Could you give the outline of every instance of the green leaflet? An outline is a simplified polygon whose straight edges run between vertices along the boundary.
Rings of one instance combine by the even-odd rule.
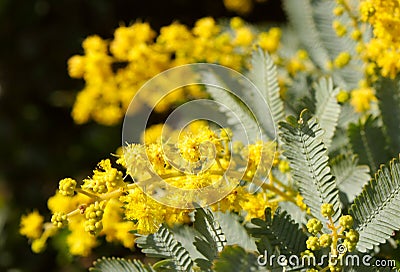
[[[297,184],[306,204],[310,208],[312,215],[324,222],[325,218],[320,214],[320,208],[323,203],[330,203],[334,205],[335,214],[333,216],[335,223],[341,214],[341,207],[334,176],[330,173],[330,169],[328,165],[328,157],[326,149],[323,142],[323,131],[313,116],[313,119],[305,109],[301,114],[299,120],[292,116],[288,117],[287,122],[280,122],[280,136],[283,142],[284,155],[289,160],[293,179]]]
[[[147,236],[141,236],[138,238],[136,240],[137,245],[142,248],[142,252],[151,257],[161,258],[165,258],[171,260],[168,262],[164,262],[168,267],[172,267],[176,271],[189,271],[193,264],[193,262],[187,250],[175,239],[173,235],[166,226],[162,225],[159,230],[155,233]]]
[[[231,212],[214,212],[214,217],[219,223],[223,231],[227,241],[227,245],[237,245],[248,251],[255,251],[257,248],[254,239],[247,232],[245,228],[238,220],[238,216]]]
[[[394,231],[400,229],[400,164],[398,159],[393,159],[389,164],[389,166],[383,165],[380,169],[364,188],[361,194],[355,199],[354,203],[351,207],[349,213],[353,216],[356,230],[360,233],[360,239],[357,245],[357,249],[362,252],[372,249],[374,245],[378,245],[383,243],[392,235]]]
[[[196,208],[194,227],[198,232],[201,236],[195,237],[194,244],[196,248],[206,259],[196,259],[196,262],[201,269],[208,271],[211,269],[212,262],[217,256],[218,252],[221,252],[227,243],[225,235],[222,230],[220,226],[218,221],[214,220],[213,213],[209,210],[205,210],[202,208]]]
[[[341,52],[348,52],[354,56],[356,43],[349,36],[338,37],[332,28],[333,20],[339,20],[345,25],[350,25],[350,19],[345,15],[335,19],[331,11],[336,4],[335,0],[283,0],[285,10],[288,15],[290,23],[298,35],[302,43],[306,48],[315,64],[320,67],[323,72],[330,73],[327,68],[329,62],[335,58]],[[332,73],[334,81],[343,88],[348,89],[356,88],[359,80],[363,78],[362,72],[358,69],[362,64],[360,60],[352,60],[346,67],[339,69],[335,69]],[[351,26],[349,30],[351,33]]]
[[[251,60],[252,66],[250,73],[250,77],[252,81],[260,91],[262,95],[266,100],[270,109],[274,123],[276,124],[284,119],[284,107],[282,99],[280,97],[280,90],[278,82],[277,73],[276,67],[271,57],[260,48],[259,48],[253,52]]]
[[[267,208],[265,211],[265,221],[255,217],[251,222],[256,226],[252,227],[249,227],[248,230],[251,235],[259,239],[257,243],[258,250],[260,254],[264,254],[264,250],[272,254],[275,248],[279,248],[279,252],[282,254],[291,254],[300,256],[300,253],[306,249],[305,242],[307,238],[304,232],[300,229],[299,224],[295,223],[285,211],[281,212],[277,210],[272,218],[271,208]]]
[[[342,16],[335,16],[332,12],[338,3],[334,0],[314,0],[309,2],[311,2],[313,13],[313,18],[319,36],[324,47],[327,51],[331,60],[335,59],[341,52],[349,52],[352,56],[356,55],[356,43],[349,35],[353,30],[352,21],[345,12]],[[356,88],[359,82],[363,77],[362,70],[358,68],[363,66],[363,62],[357,58],[353,58],[348,65],[340,69],[336,69],[332,72],[335,82],[343,88],[350,90]],[[338,21],[347,27],[348,33],[342,37],[338,37],[332,27],[333,21]]]
[[[396,154],[400,152],[400,91],[399,78],[394,79],[394,80],[386,78],[380,78],[376,85],[376,93],[378,100],[380,110],[386,134],[388,137],[391,154]]]
[[[259,126],[252,113],[243,102],[237,97],[227,90],[230,90],[226,80],[222,79],[217,75],[211,72],[202,74],[202,76],[205,81],[213,85],[207,85],[206,90],[216,102],[220,103],[226,107],[220,107],[219,111],[226,114],[226,117],[231,126],[237,127],[239,132],[241,130],[240,126],[244,126],[245,131],[250,135],[254,136],[260,134]],[[229,112],[226,110],[229,110],[235,113],[237,117],[236,119],[231,117]],[[219,88],[215,86],[224,86],[225,90]],[[237,123],[237,120],[241,120],[243,123]]]
[[[265,268],[260,266],[257,261],[257,257],[254,253],[248,252],[239,246],[235,245],[236,246],[226,246],[223,251],[219,254],[218,258],[214,261],[213,266],[213,271],[218,272],[224,272],[231,271],[229,272],[260,271],[267,271]]]
[[[365,165],[358,165],[359,160],[357,156],[353,155],[339,155],[330,162],[332,173],[335,176],[337,185],[340,191],[346,194],[348,202],[352,203],[355,197],[361,192],[363,187],[370,179],[369,171],[369,167]]]
[[[236,127],[244,126],[246,133],[252,137],[259,137],[261,131],[269,140],[275,140],[276,136],[275,125],[284,118],[284,111],[283,102],[280,97],[279,87],[276,68],[270,56],[259,48],[253,52],[252,59],[252,68],[249,72],[252,81],[241,82],[242,86],[239,86],[235,78],[236,74],[222,71],[218,69],[215,71],[211,69],[202,74],[203,79],[207,82],[206,90],[216,102],[220,103],[225,107],[220,107],[220,111],[226,114],[229,125]],[[232,111],[236,115],[236,119],[232,117]]]
[[[341,110],[341,108],[336,99],[336,96],[339,90],[338,88],[333,89],[333,82],[331,78],[321,78],[318,82],[314,84],[315,93],[316,101],[316,111],[315,115],[317,119],[320,126],[325,132],[323,136],[323,141],[326,147],[329,148],[337,126]]]
[[[103,257],[102,259],[98,259],[98,260],[94,262],[94,266],[89,269],[89,271],[96,272],[150,272],[155,271],[151,266],[143,264],[140,260],[124,260],[126,259],[111,257],[113,258],[107,258]]]
[[[378,119],[373,117],[370,115],[365,120],[361,120],[356,124],[350,124],[348,128],[348,136],[354,153],[358,155],[361,164],[367,164],[370,168],[372,172],[375,172],[381,163],[388,161],[390,157],[387,151],[386,139],[381,128],[378,123]]]
[[[319,38],[318,30],[314,21],[313,16],[312,6],[309,0],[284,0],[283,3],[284,8],[289,18],[291,24],[298,34],[302,43],[306,48],[310,55],[310,56],[318,66],[324,68],[326,64],[330,61],[329,55],[326,49],[324,48],[320,36]]]

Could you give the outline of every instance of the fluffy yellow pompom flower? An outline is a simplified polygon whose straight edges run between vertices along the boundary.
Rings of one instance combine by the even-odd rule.
[[[75,78],[79,78],[83,77],[85,70],[85,57],[77,55],[73,55],[68,61],[68,73],[70,77]]]
[[[108,159],[101,161],[98,165],[98,169],[94,170],[92,178],[88,178],[84,180],[84,184],[80,187],[87,190],[92,191],[95,193],[103,194],[111,191],[115,189],[120,187],[124,187],[123,177],[123,173],[115,168],[111,167],[111,161]]]
[[[272,27],[268,32],[263,32],[258,35],[258,45],[263,49],[271,53],[275,52],[278,48],[279,47],[280,39],[282,34],[280,29],[276,27]]]
[[[371,107],[371,103],[377,101],[377,99],[375,96],[373,89],[372,89],[368,87],[363,87],[365,88],[356,89],[351,92],[351,98],[350,103],[354,108],[356,112],[363,112],[368,111]]]
[[[364,58],[368,61],[377,63],[377,65],[381,70],[381,76],[388,77],[394,78],[398,73],[400,69],[400,62],[398,61],[400,57],[400,53],[398,49],[400,45],[400,19],[400,2],[397,0],[388,0],[384,1],[380,0],[363,0],[360,4],[360,8],[361,20],[372,24],[374,37],[366,44],[366,50],[363,51]]]
[[[273,214],[278,207],[278,203],[270,200],[276,196],[272,193],[262,191],[256,194],[252,194],[248,193],[247,195],[247,199],[244,201],[242,201],[241,205],[246,214],[245,220],[249,221],[253,218],[260,218],[265,219],[265,208],[269,207],[272,211]]]
[[[88,37],[83,43],[84,55],[80,56],[72,56],[68,63],[69,75],[74,78],[82,78],[85,82],[85,86],[82,91],[78,93],[72,112],[72,117],[76,123],[82,124],[92,120],[105,125],[116,125],[122,120],[131,100],[143,84],[156,75],[170,68],[185,64],[198,62],[217,63],[239,71],[249,68],[247,59],[251,52],[259,32],[255,29],[250,29],[244,22],[237,19],[232,21],[233,29],[223,27],[210,17],[206,17],[198,20],[192,29],[182,24],[175,22],[170,25],[162,27],[158,36],[148,23],[137,22],[129,26],[121,26],[116,29],[112,41],[104,40],[96,35]],[[150,95],[142,98],[143,105],[147,105],[159,112],[163,112],[191,98],[200,98],[206,96],[202,88],[193,86],[178,89],[160,101],[156,100],[157,95]],[[266,34],[258,36],[260,47],[273,53],[279,45],[280,30],[273,28]]]
[[[127,196],[122,196],[118,199],[123,203],[127,203],[124,205],[125,211],[125,215],[127,219],[137,221],[135,228],[139,234],[148,234],[156,232],[161,224],[164,220],[165,212],[165,207],[146,195],[140,188],[136,187],[136,188],[129,190]]]
[[[44,217],[40,215],[38,211],[34,211],[28,214],[21,217],[20,226],[20,231],[19,229],[20,234],[26,236],[27,238],[34,239],[38,239],[41,235],[43,231],[43,225]]]
[[[350,61],[351,59],[351,55],[347,52],[342,52],[335,58],[334,63],[334,65],[338,68],[342,68],[347,65]]]
[[[338,21],[336,19],[333,23],[333,28],[335,31],[337,35],[337,36],[341,37],[345,35],[347,32],[347,30],[345,26]]]
[[[350,97],[349,93],[347,91],[343,90],[342,90],[337,94],[337,98],[336,96],[338,102],[340,103],[344,103],[348,101]]]
[[[35,253],[41,253],[46,247],[46,239],[38,238],[40,239],[37,239],[33,240],[31,247],[32,251]]]
[[[220,32],[220,28],[216,23],[214,19],[210,17],[206,17],[206,18],[199,19],[195,24],[195,25],[192,31],[196,35],[204,38],[208,38],[217,34]]]
[[[96,237],[92,235],[86,231],[83,222],[84,222],[83,217],[77,217],[70,221],[68,227],[71,232],[67,237],[66,241],[69,248],[69,252],[73,255],[88,256],[93,248],[98,244]]]
[[[88,37],[83,41],[82,46],[86,54],[87,53],[106,53],[107,51],[107,43],[97,35],[93,35]]]
[[[252,0],[224,0],[223,2],[225,6],[227,9],[235,12],[242,15],[248,14],[253,8],[253,4]]]
[[[253,34],[250,28],[246,27],[241,27],[237,29],[235,33],[236,37],[234,41],[235,44],[241,46],[248,46],[252,43],[253,39]]]
[[[153,125],[146,129],[144,133],[141,136],[141,142],[145,144],[157,143],[158,142],[161,140],[161,137],[164,129],[164,136],[168,136],[171,132],[171,128],[164,124],[155,124],[157,125]]]

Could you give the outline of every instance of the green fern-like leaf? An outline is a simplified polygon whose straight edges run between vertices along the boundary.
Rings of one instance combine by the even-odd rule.
[[[194,227],[198,232],[202,236],[195,237],[195,242],[193,243],[198,251],[207,259],[196,259],[196,262],[202,270],[210,270],[212,262],[223,249],[227,242],[225,235],[222,230],[218,221],[215,220],[213,215],[210,210],[205,210],[202,208],[196,208]]]
[[[252,57],[252,67],[250,72],[250,76],[252,81],[261,92],[262,95],[266,100],[270,109],[275,124],[283,120],[284,116],[284,109],[283,102],[280,97],[280,90],[278,82],[277,73],[276,67],[271,57],[260,48],[259,48],[253,52]]]
[[[395,159],[389,163],[389,167],[384,165],[380,169],[365,187],[360,195],[355,199],[354,203],[351,207],[349,213],[353,216],[356,230],[360,233],[360,238],[356,248],[361,252],[365,252],[373,248],[374,245],[378,245],[385,242],[395,231],[400,229],[400,165],[399,160]]]
[[[318,122],[321,127],[325,132],[323,136],[323,141],[328,149],[331,142],[337,126],[339,117],[340,116],[341,108],[336,99],[336,96],[339,90],[338,88],[333,89],[333,84],[332,79],[321,78],[318,83],[314,84],[316,100],[316,115]]]
[[[89,269],[89,271],[94,272],[150,272],[155,271],[150,265],[146,265],[144,264],[139,260],[127,260],[120,258],[107,258],[103,257],[103,258],[98,260],[94,262],[94,266]]]
[[[348,202],[352,203],[355,197],[361,192],[363,187],[370,179],[369,171],[369,167],[365,165],[358,165],[359,160],[357,156],[353,155],[339,155],[332,160],[331,164],[332,174],[335,176],[337,185],[339,189],[342,193],[346,194]]]
[[[267,102],[255,88],[250,81],[242,82],[240,87],[235,79],[236,74],[229,74],[229,72],[218,70],[216,71],[212,70],[206,71],[202,73],[203,80],[207,83],[206,90],[214,100],[220,104],[219,111],[226,115],[226,121],[228,126],[233,128],[233,133],[237,139],[244,142],[248,141],[247,135],[258,138],[262,135],[272,140],[276,138],[276,134],[274,124],[268,108],[265,108]],[[247,132],[244,135],[243,131]]]
[[[338,3],[334,0],[312,0],[311,2],[313,14],[313,19],[319,36],[324,47],[327,51],[330,59],[334,59],[342,52],[348,52],[352,56],[356,55],[356,49],[357,42],[352,39],[349,34],[341,37],[338,37],[333,28],[332,25],[334,21],[338,21],[347,27],[348,33],[351,33],[354,29],[352,25],[352,21],[346,13],[339,17],[334,15],[332,11]],[[363,64],[361,60],[357,58],[353,58],[348,65],[340,69],[335,69],[333,72],[333,78],[342,88],[349,89],[357,88],[359,80],[363,78],[362,69],[359,69]],[[364,35],[368,35],[367,30]]]
[[[384,78],[380,78],[376,86],[376,93],[382,118],[385,128],[386,133],[389,139],[389,145],[391,149],[391,153],[396,154],[400,152],[400,90],[400,79],[399,77],[395,79]]]
[[[324,47],[321,39],[319,36],[317,27],[314,21],[313,14],[312,6],[309,0],[284,0],[283,5],[286,12],[292,25],[296,31],[302,43],[306,48],[310,55],[310,56],[319,67],[325,67],[330,60],[328,52]]]
[[[307,248],[305,243],[308,238],[300,228],[298,224],[294,222],[286,212],[286,211],[281,212],[277,210],[272,218],[271,208],[267,208],[265,211],[265,221],[258,218],[251,219],[251,223],[255,225],[248,228],[250,234],[259,240],[257,244],[258,251],[262,254],[266,251],[271,253],[277,249],[280,254],[291,254],[298,255]]]
[[[328,157],[326,149],[323,142],[323,131],[313,116],[313,119],[307,111],[303,111],[300,116],[299,120],[292,116],[288,117],[287,122],[280,122],[280,136],[284,143],[283,147],[285,157],[289,159],[293,179],[299,187],[299,189],[304,199],[305,204],[309,207],[313,216],[323,221],[324,219],[320,212],[320,208],[323,203],[329,203],[333,204],[335,212],[333,218],[335,222],[339,217],[341,213],[341,207],[338,194],[338,190],[336,186],[335,179],[331,174],[328,164]]]
[[[228,271],[232,272],[257,271],[267,271],[257,263],[257,256],[253,253],[245,251],[244,249],[238,246],[226,246],[223,251],[219,254],[218,258],[214,261],[213,266],[213,271],[218,272],[224,272]]]
[[[198,252],[193,243],[195,241],[195,237],[200,235],[199,234],[192,226],[186,225],[178,225],[173,228],[172,231],[174,234],[174,238],[181,243],[184,248],[188,251],[193,261],[194,260],[202,257],[202,254]]]
[[[359,120],[359,122],[355,124],[350,124],[348,130],[348,134],[352,148],[353,152],[357,154],[360,160],[360,164],[367,164],[370,168],[372,172],[375,172],[379,166],[381,164],[389,160],[391,158],[388,154],[386,140],[381,127],[378,123],[378,119],[373,117],[369,115],[366,120]]]
[[[215,212],[214,217],[219,223],[223,231],[227,241],[226,245],[237,245],[248,251],[256,251],[257,249],[254,238],[250,236],[247,232],[245,228],[238,220],[238,216],[231,212]]]
[[[174,238],[173,234],[169,231],[167,227],[163,225],[156,233],[146,236],[141,236],[138,238],[136,240],[137,245],[142,248],[142,252],[151,257],[161,258],[170,260],[167,265],[171,266],[176,271],[187,271],[191,269],[193,262],[187,250]]]
[[[348,52],[354,56],[356,43],[349,36],[338,37],[332,28],[333,20],[341,20],[343,25],[350,26],[350,18],[345,14],[339,18],[334,18],[332,11],[336,4],[335,0],[284,0],[283,4],[292,26],[296,31],[302,43],[306,48],[309,53],[312,60],[326,73],[331,73],[327,68],[328,62],[334,59],[341,52]],[[353,59],[347,66],[341,69],[335,69],[332,74],[334,81],[343,88],[348,89],[352,89],[357,87],[358,82],[363,76],[362,71],[357,68],[362,66],[361,60]]]

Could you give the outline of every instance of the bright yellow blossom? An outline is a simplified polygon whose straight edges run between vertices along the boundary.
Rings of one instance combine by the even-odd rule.
[[[265,219],[265,214],[264,216],[265,208],[268,208],[267,207],[271,208],[273,214],[278,206],[278,202],[272,202],[271,199],[275,197],[275,195],[271,193],[263,192],[259,192],[255,194],[248,194],[248,196],[247,200],[242,202],[241,205],[246,213],[246,217],[245,218],[246,220],[250,220],[253,218],[258,218]]]
[[[354,108],[356,112],[363,112],[368,111],[371,107],[371,103],[377,101],[377,99],[375,96],[373,89],[368,87],[364,87],[362,88],[356,89],[351,92],[351,98],[350,103]]]
[[[204,38],[209,38],[216,35],[220,32],[220,28],[216,23],[214,19],[210,17],[206,17],[206,18],[199,19],[196,23],[193,29],[193,34]]]
[[[99,244],[98,237],[103,237],[108,242],[118,242],[129,249],[134,246],[136,236],[131,231],[141,234],[150,234],[156,232],[162,223],[170,225],[190,223],[189,213],[193,211],[192,207],[181,209],[166,206],[153,199],[151,193],[159,189],[160,180],[190,193],[178,194],[170,194],[168,199],[180,203],[184,201],[192,203],[191,197],[194,190],[201,191],[210,187],[216,193],[214,201],[218,201],[211,205],[214,210],[237,212],[247,220],[257,217],[263,218],[265,207],[277,208],[279,201],[286,200],[296,203],[295,193],[279,182],[275,184],[263,182],[269,167],[278,167],[279,160],[274,164],[275,147],[273,143],[259,142],[231,150],[230,142],[233,136],[232,132],[228,129],[213,130],[205,120],[191,123],[181,131],[171,131],[169,141],[175,141],[172,147],[176,149],[172,154],[179,156],[186,165],[175,161],[169,161],[161,142],[157,137],[160,133],[160,126],[155,127],[153,135],[156,140],[145,144],[131,144],[123,148],[123,153],[117,161],[118,169],[114,167],[109,159],[100,161],[92,176],[84,179],[82,186],[77,186],[77,182],[69,178],[60,181],[61,188],[48,201],[48,206],[52,213],[51,223],[43,223],[43,218],[36,212],[21,218],[21,233],[32,240],[32,251],[37,252],[44,250],[48,238],[56,234],[60,228],[68,228],[66,242],[72,255],[88,256],[93,248]],[[260,187],[256,194],[249,193],[250,186],[254,183]],[[218,194],[219,190],[223,190],[227,184],[231,186],[225,196]]]
[[[122,216],[123,212],[122,206],[123,204],[116,199],[111,199],[104,210],[103,221],[103,227],[102,234],[104,234],[107,242],[119,242],[125,247],[131,249],[133,248],[135,240],[135,236],[129,232],[134,229],[134,221],[124,220]]]
[[[75,217],[74,220],[70,220],[68,227],[71,232],[67,237],[66,241],[69,248],[69,252],[73,255],[88,256],[93,248],[97,246],[98,244],[96,237],[90,234],[85,229],[83,222],[83,217]]]
[[[267,32],[263,32],[259,34],[257,44],[263,49],[269,52],[269,53],[273,53],[278,49],[281,36],[281,31],[278,27],[273,27]]]
[[[43,216],[40,215],[38,211],[37,212],[36,210],[26,215],[22,215],[20,225],[20,231],[19,229],[20,234],[25,236],[30,239],[37,239],[41,236],[43,229],[43,224],[44,220]]]
[[[143,234],[148,234],[156,232],[161,224],[164,220],[165,212],[166,214],[165,207],[160,204],[150,197],[145,194],[140,188],[136,187],[136,188],[129,190],[127,196],[121,196],[119,200],[123,203],[127,203],[124,206],[126,219],[128,219],[137,221],[134,228],[138,233]]]
[[[172,67],[185,64],[199,62],[217,63],[239,71],[247,68],[246,57],[250,55],[253,48],[253,44],[258,43],[260,47],[274,53],[279,46],[280,32],[279,28],[272,28],[268,33],[256,32],[238,19],[232,19],[233,30],[224,28],[211,17],[206,17],[197,21],[192,29],[177,22],[161,28],[158,37],[148,23],[137,22],[129,26],[121,26],[116,29],[112,41],[104,40],[96,35],[88,37],[83,43],[84,55],[73,55],[68,62],[69,75],[74,78],[82,78],[85,82],[85,86],[77,95],[72,112],[72,117],[76,123],[82,124],[92,120],[105,125],[114,125],[119,123],[125,114],[131,100],[142,85],[156,75]],[[205,96],[200,86],[192,86],[179,89],[165,97],[156,105],[154,96],[150,95],[142,98],[143,105],[148,105],[158,112],[162,112],[185,101],[189,98],[200,98]]]
[[[227,9],[235,12],[242,15],[248,14],[252,9],[253,7],[253,1],[251,0],[224,0],[223,2],[225,6]]]
[[[337,94],[337,98],[336,96],[338,102],[340,103],[344,103],[348,101],[350,97],[349,93],[346,91],[342,90]]]
[[[336,19],[333,23],[333,28],[336,32],[336,34],[340,37],[344,36],[347,32],[347,31],[346,27],[337,20]]]
[[[385,1],[379,0],[362,0],[360,6],[361,20],[372,24],[374,37],[366,44],[366,48],[363,52],[363,55],[366,60],[371,62],[375,62],[380,69],[381,67],[381,76],[394,78],[400,69],[400,52],[398,49],[400,46],[400,2],[397,0],[389,0]]]
[[[335,67],[339,68],[343,68],[345,66],[349,63],[351,59],[351,55],[347,52],[342,52],[335,58],[334,63]]]
[[[252,43],[253,39],[253,34],[250,28],[246,27],[241,27],[237,29],[236,28],[235,34],[236,36],[234,42],[236,45],[243,46],[248,46]]]

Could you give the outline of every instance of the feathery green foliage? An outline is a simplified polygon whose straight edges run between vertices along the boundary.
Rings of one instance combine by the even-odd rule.
[[[361,192],[363,187],[370,179],[369,171],[369,167],[365,165],[358,165],[359,160],[357,156],[349,154],[341,154],[333,159],[330,163],[331,167],[332,173],[335,176],[337,185],[340,191],[346,195],[349,203],[353,202],[354,198]]]
[[[329,64],[341,52],[348,52],[354,56],[356,43],[349,36],[338,37],[332,28],[333,21],[338,20],[346,25],[350,25],[350,19],[345,15],[338,18],[334,18],[332,11],[336,4],[335,0],[283,0],[284,7],[292,27],[296,30],[302,43],[306,48],[315,64],[326,74],[331,73],[328,68]],[[362,61],[353,59],[348,66],[340,69],[334,69],[332,73],[333,78],[337,84],[346,89],[356,88],[359,80],[363,78],[363,73],[354,67],[362,67]]]
[[[151,257],[162,258],[166,258],[170,262],[163,262],[163,266],[166,265],[172,268],[176,271],[187,271],[191,269],[193,262],[189,254],[185,248],[174,238],[173,234],[169,231],[167,227],[163,225],[156,233],[146,236],[140,236],[136,241],[137,245],[142,248],[142,252]]]
[[[354,203],[351,207],[349,213],[353,216],[354,220],[355,226],[360,235],[360,239],[357,245],[357,249],[362,252],[372,249],[374,245],[378,245],[383,243],[396,231],[400,229],[400,163],[398,159],[393,159],[388,166],[382,166],[375,175],[365,187],[360,195],[355,199]]]
[[[307,238],[304,232],[300,228],[298,223],[294,223],[286,211],[282,211],[277,210],[273,216],[270,208],[265,208],[265,220],[257,218],[252,219],[251,223],[255,225],[248,228],[250,234],[259,239],[257,242],[258,251],[261,253],[268,252],[276,252],[277,248],[279,253],[284,254],[300,255],[301,252],[305,250],[305,242]]]
[[[292,26],[298,34],[298,36],[303,44],[307,50],[310,56],[317,65],[323,69],[327,66],[326,65],[330,60],[329,55],[327,51],[323,46],[322,40],[319,36],[318,30],[313,17],[313,11],[311,1],[307,0],[284,0],[283,3],[284,8]]]
[[[120,258],[107,258],[103,257],[103,258],[98,260],[94,262],[94,266],[89,269],[89,271],[94,272],[150,272],[155,271],[151,266],[143,264],[140,260],[127,260]]]
[[[252,66],[250,73],[250,78],[252,81],[260,91],[263,97],[265,98],[271,112],[273,120],[276,124],[284,119],[284,107],[282,99],[280,97],[280,90],[278,82],[277,74],[277,70],[275,65],[272,59],[269,54],[265,52],[260,48],[259,48],[253,52],[251,60]]]
[[[288,117],[286,122],[280,122],[280,136],[284,143],[283,147],[285,157],[289,160],[293,179],[297,184],[306,204],[310,207],[312,215],[323,221],[324,219],[320,213],[320,208],[323,203],[330,203],[334,205],[335,214],[333,216],[334,222],[338,219],[341,213],[341,206],[339,201],[338,190],[336,186],[335,179],[330,172],[328,164],[328,157],[326,149],[323,142],[323,132],[314,117],[311,117],[307,111],[303,111],[300,116],[299,120],[292,116]]]
[[[315,115],[320,126],[325,132],[322,137],[323,137],[323,141],[326,147],[329,148],[331,142],[336,129],[336,128],[340,114],[341,108],[336,99],[336,96],[339,90],[338,88],[333,89],[333,83],[332,79],[321,78],[318,83],[314,83],[316,102],[316,111]]]
[[[214,220],[213,213],[209,210],[205,210],[202,208],[196,208],[194,227],[198,232],[201,236],[195,237],[195,242],[193,243],[198,251],[207,259],[195,259],[196,262],[202,270],[209,270],[211,267],[212,261],[217,257],[218,253],[222,251],[227,242],[224,234],[220,226],[218,221]]]
[[[220,75],[215,75],[217,74],[210,71],[202,75],[204,80],[210,84],[206,86],[206,90],[214,100],[222,105],[219,109],[222,112],[226,114],[227,119],[231,126],[238,128],[238,131],[242,130],[241,126],[244,126],[245,131],[250,135],[260,135],[260,130],[256,120],[255,120],[254,116],[244,103],[237,97],[229,91],[226,80],[219,78]],[[227,90],[216,87],[217,86],[226,86]],[[236,115],[233,119],[231,112],[232,112]],[[243,123],[237,123],[239,119]]]
[[[238,220],[238,216],[230,212],[224,212],[226,213],[218,212],[214,212],[214,219],[219,222],[221,229],[222,229],[227,241],[226,245],[237,245],[248,251],[253,251],[257,250],[254,238],[249,235],[245,228]]]
[[[257,262],[257,256],[253,253],[247,252],[239,246],[226,246],[223,251],[219,254],[218,258],[213,262],[213,271],[218,272],[224,272],[228,271],[232,272],[257,271],[268,271],[262,267],[261,268]]]
[[[388,138],[391,155],[393,155],[400,152],[400,89],[400,78],[398,77],[395,79],[381,78],[376,84],[376,94],[378,99],[379,107],[386,134]]]
[[[360,119],[358,123],[354,124],[355,123],[350,124],[348,128],[348,135],[353,152],[357,154],[360,160],[360,164],[367,164],[370,168],[372,172],[376,171],[380,164],[384,163],[391,158],[387,151],[387,145],[383,131],[381,127],[378,122],[379,122],[378,118],[369,115],[365,120]]]

